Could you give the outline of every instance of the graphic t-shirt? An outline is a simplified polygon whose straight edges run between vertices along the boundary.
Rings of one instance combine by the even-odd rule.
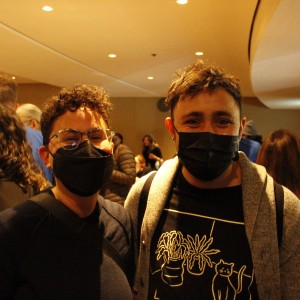
[[[188,184],[180,173],[175,189],[166,205],[155,233],[152,240],[151,252],[149,292],[149,299],[203,299],[208,300],[213,299],[258,299],[250,249],[245,231],[242,203],[242,190],[240,186],[216,189],[200,189]]]

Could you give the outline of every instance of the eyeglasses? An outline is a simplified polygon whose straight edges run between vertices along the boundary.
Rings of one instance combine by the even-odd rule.
[[[55,137],[58,139],[58,143],[63,149],[68,150],[73,150],[77,148],[81,142],[82,140],[82,136],[86,134],[89,141],[92,145],[98,148],[101,148],[101,145],[103,141],[107,140],[111,142],[113,136],[112,132],[108,129],[99,128],[95,128],[90,130],[86,133],[83,133],[78,130],[70,128],[68,129],[64,129],[59,131],[53,135],[49,138],[49,143],[51,139]]]

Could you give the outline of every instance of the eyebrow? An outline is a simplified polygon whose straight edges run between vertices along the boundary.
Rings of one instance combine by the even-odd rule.
[[[192,112],[191,112],[187,114],[182,116],[183,118],[194,117],[201,117],[205,114],[202,112],[194,111]],[[213,113],[213,116],[217,117],[220,116],[224,116],[233,117],[233,115],[227,111],[217,111]]]

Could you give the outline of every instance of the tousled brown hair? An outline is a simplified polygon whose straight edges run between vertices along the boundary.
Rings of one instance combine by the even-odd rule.
[[[182,71],[177,72],[173,81],[172,82],[167,94],[167,96],[165,100],[165,104],[171,109],[171,116],[173,117],[174,108],[180,99],[183,99],[188,96],[194,96],[200,93],[206,92],[210,93],[215,91],[220,88],[224,89],[233,97],[237,104],[241,113],[242,106],[242,98],[239,84],[239,80],[233,76],[224,72],[222,69],[215,66],[206,66],[202,60],[200,60],[195,63],[189,66]]]

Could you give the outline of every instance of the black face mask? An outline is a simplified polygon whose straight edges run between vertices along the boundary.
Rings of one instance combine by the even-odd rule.
[[[219,135],[207,132],[179,132],[179,145],[178,156],[182,164],[192,175],[201,180],[208,181],[215,179],[221,175],[226,170],[233,160],[238,160],[238,153],[240,136]]]
[[[65,186],[68,190],[77,195],[86,197],[94,194],[101,189],[111,176],[113,169],[113,156],[104,151],[97,148],[85,141],[79,145],[75,150],[66,150],[62,148],[58,149],[53,156],[54,161],[53,164],[53,171],[55,175]]]

